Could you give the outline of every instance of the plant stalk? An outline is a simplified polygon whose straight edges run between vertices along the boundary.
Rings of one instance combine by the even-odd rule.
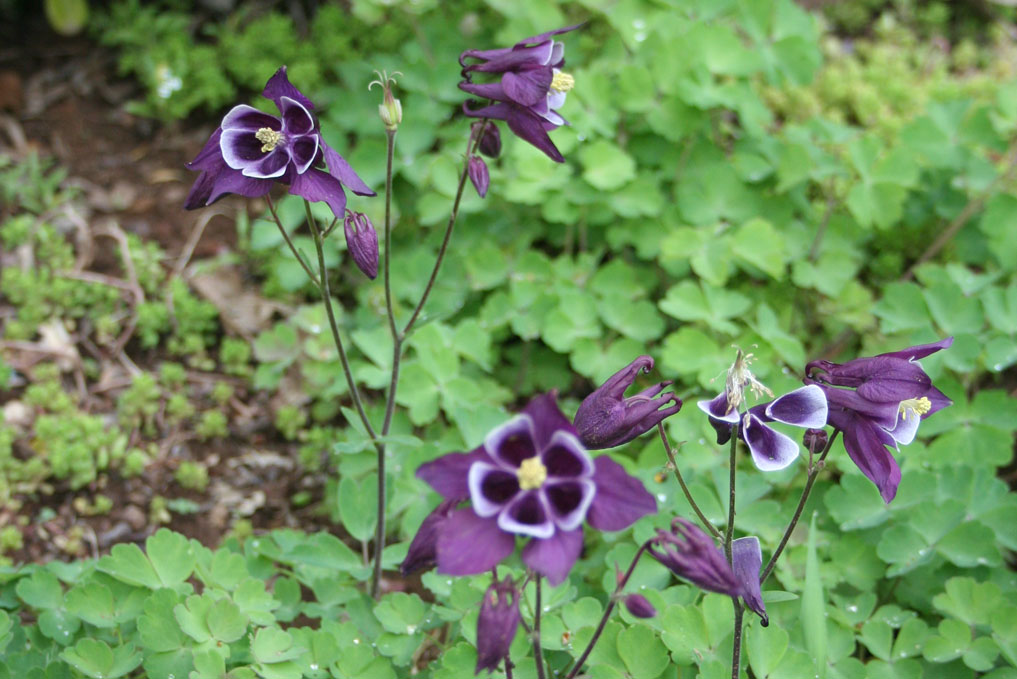
[[[693,498],[689,489],[681,473],[675,456],[661,422],[656,425],[664,447],[665,453],[676,478],[688,502],[697,515],[704,527],[712,534],[715,539],[723,539],[723,537],[717,529],[707,518]]]
[[[533,631],[531,633],[538,679],[545,679],[545,671],[541,640],[540,620],[542,611],[542,604],[541,585],[542,577],[538,574],[534,581],[535,585],[535,607]]]

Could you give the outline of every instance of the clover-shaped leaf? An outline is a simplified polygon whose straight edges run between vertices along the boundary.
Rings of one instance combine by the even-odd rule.
[[[61,654],[62,658],[80,672],[94,679],[116,679],[127,674],[135,669],[142,661],[142,657],[131,642],[111,649],[104,641],[87,638],[82,638],[73,647],[65,649]]]

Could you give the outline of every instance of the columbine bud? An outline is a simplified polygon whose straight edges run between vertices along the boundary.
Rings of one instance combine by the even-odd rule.
[[[378,271],[379,253],[378,236],[369,218],[364,214],[347,210],[347,214],[344,223],[344,228],[348,250],[358,268],[371,279],[376,278]]]
[[[828,441],[828,436],[825,430],[821,429],[807,429],[803,435],[803,445],[813,454],[817,454],[824,450]]]
[[[733,570],[741,585],[741,596],[747,607],[759,615],[763,627],[768,626],[768,619],[761,593],[760,572],[762,564],[762,556],[760,544],[758,538],[753,536],[736,539],[732,543],[732,562]]]
[[[384,98],[383,103],[378,106],[379,115],[387,130],[395,131],[402,120],[402,110],[400,100],[396,99],[392,92],[392,87],[396,82],[394,76],[399,73],[397,71],[390,75],[385,71],[374,71],[378,76],[378,80],[372,81],[369,85],[369,90],[376,84],[381,85],[384,93]]]
[[[740,595],[742,591],[742,586],[724,555],[709,536],[689,521],[681,518],[677,518],[672,521],[671,531],[658,530],[658,535],[648,551],[655,559],[679,577],[688,581],[707,591],[735,596]]]
[[[574,419],[574,425],[584,446],[589,449],[603,449],[622,445],[651,429],[667,417],[679,411],[683,404],[673,392],[659,393],[666,387],[670,385],[670,381],[661,382],[635,395],[625,398],[624,393],[634,382],[640,371],[647,372],[653,367],[653,359],[648,356],[640,356],[627,366],[616,373],[582,401]]]
[[[483,134],[479,141],[478,150],[483,154],[492,158],[497,158],[500,154],[502,146],[499,128],[492,122],[488,121],[484,126],[483,130]],[[476,134],[482,122],[477,121],[472,126],[473,133]]]
[[[490,182],[488,169],[483,159],[475,155],[470,157],[468,164],[468,175],[478,194],[482,198],[486,196]]]
[[[509,576],[501,581],[493,581],[485,593],[477,623],[477,664],[475,670],[476,674],[485,669],[492,673],[501,660],[508,657],[510,647],[521,621],[519,606],[520,592]]]
[[[657,612],[650,602],[642,595],[634,593],[625,596],[623,602],[626,608],[633,616],[644,619],[655,617]]]

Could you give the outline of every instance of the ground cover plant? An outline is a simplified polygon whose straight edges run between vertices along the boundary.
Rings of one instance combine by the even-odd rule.
[[[22,147],[1,160],[4,425],[0,426],[1,546],[17,558],[0,571],[0,676],[370,677],[503,675],[525,677],[1017,677],[1017,501],[1012,493],[1017,349],[1017,165],[1013,11],[1000,4],[975,19],[939,4],[856,2],[817,15],[791,2],[631,2],[501,3],[324,6],[312,14],[241,10],[224,15],[184,3],[116,3],[91,21],[103,42],[122,49],[119,66],[142,82],[131,110],[172,122],[202,108],[211,118],[187,150],[190,172],[173,208],[196,218],[182,258],[82,209],[81,187]],[[205,260],[191,257],[211,214],[235,200],[236,248]],[[237,494],[223,479],[251,474],[257,483],[284,474],[284,521],[265,516],[265,488]],[[122,487],[141,516],[132,530],[89,533]],[[25,563],[22,542],[41,532],[72,560]],[[225,526],[213,542],[187,530],[181,516]],[[110,261],[83,255],[94,241],[115,244]],[[74,519],[66,531],[50,504]]]

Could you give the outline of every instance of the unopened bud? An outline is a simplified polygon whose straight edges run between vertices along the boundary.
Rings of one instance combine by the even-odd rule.
[[[477,121],[472,125],[473,133],[477,133],[481,125],[483,125],[483,132],[478,145],[478,150],[483,154],[492,158],[497,158],[500,154],[502,146],[499,128],[494,122],[489,121],[485,122]]]
[[[475,155],[470,157],[468,164],[468,175],[478,194],[481,198],[485,197],[488,190],[490,182],[488,169],[483,159]]]
[[[372,223],[365,214],[354,212],[348,210],[344,223],[344,229],[348,251],[359,269],[371,279],[376,278],[378,272],[379,252],[378,237]]]
[[[376,84],[381,85],[383,89],[384,95],[383,103],[378,106],[379,116],[383,122],[387,130],[395,131],[402,120],[402,110],[400,100],[394,97],[392,89],[396,82],[394,76],[400,72],[395,72],[390,76],[386,71],[375,72],[379,78],[369,84],[369,90]]]
[[[813,454],[821,453],[825,448],[828,442],[828,436],[825,430],[821,429],[807,429],[803,435],[803,445]]]
[[[634,593],[626,596],[623,601],[626,608],[633,616],[644,619],[655,617],[657,613],[656,610],[648,600],[643,595]]]

